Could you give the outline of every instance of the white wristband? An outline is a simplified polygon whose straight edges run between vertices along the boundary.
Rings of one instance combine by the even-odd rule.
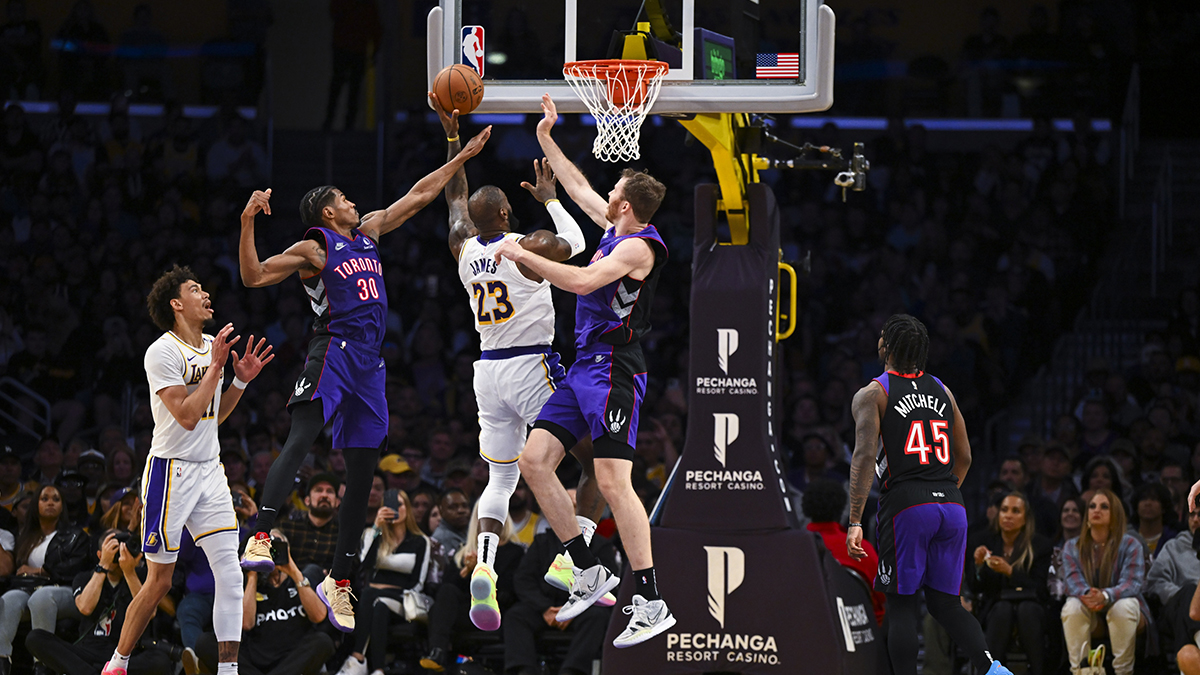
[[[232,387],[234,387],[238,389],[243,390],[247,387],[248,383],[240,380],[236,375],[232,383]]]

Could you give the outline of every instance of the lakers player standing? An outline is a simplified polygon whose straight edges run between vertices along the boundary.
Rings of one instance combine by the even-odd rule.
[[[213,623],[219,646],[218,675],[236,674],[242,624],[242,581],[238,552],[238,528],[231,495],[219,458],[217,426],[231,414],[247,385],[274,357],[262,338],[256,346],[252,335],[241,358],[231,348],[240,338],[229,339],[234,329],[229,323],[214,336],[203,334],[203,327],[213,319],[210,298],[189,268],[176,266],[157,279],[147,299],[150,316],[164,334],[148,347],[145,359],[155,429],[140,491],[144,503],[141,547],[148,562],[147,580],[129,606],[117,649],[103,671],[103,675],[125,675],[131,653],[170,586],[184,526],[207,555],[215,580]],[[231,356],[235,379],[222,397],[223,368]]]
[[[478,562],[472,574],[470,618],[479,629],[491,631],[500,627],[500,613],[496,601],[495,554],[510,499],[521,477],[517,463],[524,445],[527,430],[566,373],[552,347],[555,317],[549,282],[527,268],[509,260],[495,261],[496,249],[506,240],[552,260],[563,261],[585,250],[583,231],[556,198],[555,180],[547,162],[535,162],[536,185],[521,185],[547,207],[558,234],[542,229],[525,236],[511,230],[516,221],[504,191],[491,185],[481,187],[469,198],[465,172],[460,168],[445,187],[450,211],[449,249],[458,263],[459,276],[469,296],[476,328],[481,338],[481,359],[475,363],[473,384],[479,410],[480,454],[489,464],[489,480],[479,500]],[[584,469],[577,496],[577,520],[589,539],[604,505],[592,472],[590,446],[574,450]],[[457,110],[448,116],[430,93],[446,132],[450,159],[459,153]],[[565,572],[568,584],[573,566],[561,559],[545,577],[551,584],[567,587],[555,572]],[[616,601],[610,596],[605,605]]]

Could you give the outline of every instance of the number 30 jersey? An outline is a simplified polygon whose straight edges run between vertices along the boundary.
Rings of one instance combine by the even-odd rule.
[[[469,297],[474,313],[475,326],[481,337],[481,349],[485,351],[517,347],[550,345],[554,337],[554,312],[549,281],[536,282],[525,277],[513,261],[506,259],[496,262],[495,253],[504,239],[518,241],[525,236],[517,233],[507,233],[488,240],[476,236],[465,241],[459,253],[459,275]]]
[[[312,227],[306,233],[304,238],[315,240],[324,247],[327,262],[318,275],[301,279],[315,315],[313,326],[317,336],[327,335],[352,342],[376,352],[381,348],[386,327],[387,299],[377,242],[357,231],[352,232],[353,238],[346,238],[335,231],[324,227]]]
[[[887,406],[881,422],[880,431],[882,447],[877,458],[876,471],[881,483],[881,493],[885,493],[896,484],[912,480],[937,481],[948,481],[953,485],[957,480],[951,471],[953,464],[953,407],[941,381],[928,373],[904,374],[889,371],[874,379],[887,393]]]

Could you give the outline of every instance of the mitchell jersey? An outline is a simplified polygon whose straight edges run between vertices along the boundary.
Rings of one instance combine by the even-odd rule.
[[[466,240],[460,250],[458,269],[460,278],[471,300],[476,328],[481,338],[481,349],[485,351],[515,347],[550,345],[553,341],[555,317],[551,294],[551,285],[546,281],[535,282],[524,276],[516,263],[507,259],[495,262],[495,252],[506,238],[517,242],[525,235],[508,233],[486,241],[477,236]]]
[[[913,480],[958,482],[951,470],[953,466],[953,408],[944,386],[938,378],[923,372],[905,375],[889,371],[874,379],[883,387],[888,398],[887,405],[880,427],[882,446],[877,457],[876,472],[881,482],[883,493],[898,483]]]
[[[326,253],[326,264],[319,274],[302,280],[315,316],[313,326],[317,335],[328,335],[377,350],[381,348],[386,324],[387,300],[377,242],[355,230],[353,238],[346,238],[329,228],[313,227],[306,232],[305,238],[314,240],[323,245]]]
[[[644,238],[650,246],[655,256],[653,268],[643,281],[626,276],[578,298],[576,316],[576,349],[582,349],[597,343],[620,346],[638,342],[651,328],[649,318],[658,279],[668,254],[665,244],[652,224],[638,232],[616,237],[616,227],[611,227],[605,233],[589,265],[599,261],[624,240],[632,238]]]
[[[177,337],[173,332],[166,332],[146,350],[144,363],[149,385],[151,409],[154,422],[153,438],[149,454],[155,457],[201,462],[219,458],[219,447],[217,430],[223,374],[211,401],[194,429],[189,431],[179,424],[158,394],[167,387],[180,385],[185,386],[189,395],[197,389],[211,362],[212,335],[203,335],[204,347],[199,351]]]

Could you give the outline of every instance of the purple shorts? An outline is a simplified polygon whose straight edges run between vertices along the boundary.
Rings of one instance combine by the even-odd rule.
[[[379,448],[387,437],[388,411],[385,395],[386,370],[384,362],[377,350],[372,350],[360,345],[326,335],[316,337],[310,342],[309,353],[304,369],[294,387],[288,406],[308,401],[321,400],[325,421],[332,422],[332,442],[334,448]]]
[[[967,515],[957,487],[942,482],[911,481],[897,486],[881,497],[877,525],[877,547],[880,562],[874,589],[887,593],[912,594],[924,587],[955,595],[960,594],[968,529]]]
[[[579,439],[585,437],[592,438],[594,457],[633,460],[641,404],[645,393],[647,377],[643,355],[639,344],[616,347],[599,344],[580,350],[565,379],[545,403],[534,427],[550,431],[569,452]]]

